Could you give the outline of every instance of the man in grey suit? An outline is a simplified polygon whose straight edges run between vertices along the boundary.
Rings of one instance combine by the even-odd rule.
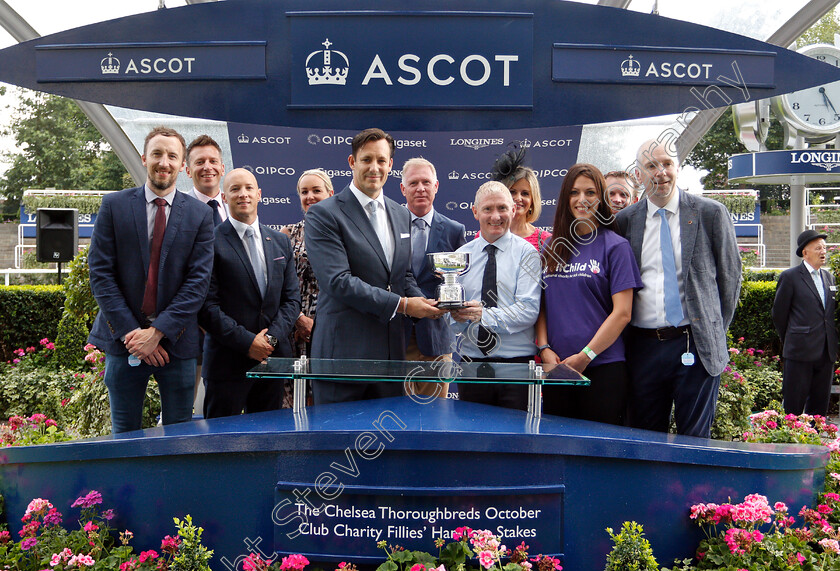
[[[678,433],[709,438],[715,412],[720,376],[729,359],[725,333],[733,317],[740,289],[741,265],[733,226],[727,209],[716,201],[689,194],[676,186],[680,165],[671,141],[663,143],[652,140],[642,144],[637,153],[636,175],[645,186],[645,199],[619,212],[616,217],[621,232],[629,240],[639,266],[644,287],[634,294],[633,314],[626,345],[628,367],[631,381],[630,424],[635,427],[667,432],[672,404]]]
[[[821,268],[826,260],[826,234],[821,234],[813,230],[806,230],[798,236],[796,255],[804,258],[802,263],[783,272],[779,277],[772,312],[773,322],[783,344],[783,403],[786,414],[826,415],[828,411],[834,365],[837,356],[838,338],[835,321],[836,287],[832,273]]]
[[[442,252],[453,252],[466,243],[465,226],[441,214],[434,209],[434,202],[439,185],[434,165],[424,158],[411,158],[403,165],[401,189],[411,216],[411,229],[412,251],[411,262],[412,272],[423,294],[429,298],[435,298],[437,287],[442,281],[434,272],[427,257],[427,253]],[[405,319],[407,329],[406,336],[408,342],[406,359],[420,361],[451,360],[454,343],[454,337],[446,319],[423,319],[416,321]],[[407,382],[406,388],[407,394],[447,398],[448,383],[436,382]]]
[[[308,256],[319,286],[319,296],[312,342],[312,358],[404,360],[406,343],[402,314],[416,318],[439,317],[445,313],[435,307],[436,303],[423,297],[410,268],[410,216],[406,209],[384,196],[382,189],[393,165],[394,139],[380,129],[367,129],[354,136],[348,161],[353,174],[352,183],[339,193],[310,207],[305,220],[305,240]],[[315,405],[402,395],[403,386],[396,382],[351,383],[313,381],[313,393]]]

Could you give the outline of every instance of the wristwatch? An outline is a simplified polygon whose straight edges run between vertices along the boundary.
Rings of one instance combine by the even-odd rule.
[[[542,350],[551,348],[549,344],[543,344],[545,345],[540,345],[536,348],[538,348],[538,354],[542,352]]]
[[[274,336],[267,333],[266,332],[265,337],[268,342],[272,347],[276,348],[278,344],[278,339]]]

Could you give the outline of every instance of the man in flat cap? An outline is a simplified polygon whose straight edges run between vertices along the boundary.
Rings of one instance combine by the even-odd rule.
[[[838,344],[838,337],[835,322],[835,303],[836,287],[833,275],[822,267],[826,260],[826,235],[812,230],[806,230],[798,236],[796,255],[803,258],[803,263],[785,271],[779,277],[772,313],[773,322],[783,344],[783,405],[786,413],[798,414],[826,415],[828,411],[831,385]]]

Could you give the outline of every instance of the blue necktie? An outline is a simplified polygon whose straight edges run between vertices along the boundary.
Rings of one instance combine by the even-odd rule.
[[[266,289],[266,277],[265,270],[257,249],[258,245],[256,241],[255,230],[251,227],[247,227],[245,234],[248,240],[249,253],[261,295],[264,297]]]
[[[420,218],[416,218],[413,222],[411,239],[412,253],[412,272],[416,278],[424,267],[424,263],[426,244],[425,235],[426,223],[424,219]]]
[[[219,206],[219,203],[215,198],[207,203],[212,209],[213,213],[213,221],[215,227],[222,223],[222,220],[218,210]]]
[[[662,208],[657,211],[661,218],[660,231],[660,245],[662,257],[662,262],[664,274],[664,295],[666,320],[674,327],[678,326],[684,317],[681,305],[676,272],[675,259],[669,224],[666,215],[666,210]]]

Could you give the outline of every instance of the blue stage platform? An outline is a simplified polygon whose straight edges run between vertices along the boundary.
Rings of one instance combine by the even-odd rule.
[[[303,415],[287,410],[162,427],[110,437],[44,446],[5,449],[0,472],[0,484],[13,530],[32,497],[49,498],[69,520],[77,514],[68,505],[79,495],[96,488],[117,512],[116,527],[136,532],[135,545],[155,548],[162,536],[173,533],[172,517],[189,513],[205,530],[205,543],[216,551],[212,569],[241,569],[242,556],[250,551],[302,552],[314,561],[374,562],[379,559],[376,540],[434,552],[433,541],[461,524],[501,532],[510,548],[525,540],[533,553],[562,554],[566,570],[600,570],[611,544],[604,528],[632,519],[642,523],[661,563],[692,554],[702,534],[688,518],[689,505],[700,502],[738,500],[755,491],[797,508],[811,503],[822,486],[827,453],[820,447],[793,445],[750,445],[676,436],[548,416],[538,419],[523,412],[449,400],[420,405],[405,397],[307,408]]]

